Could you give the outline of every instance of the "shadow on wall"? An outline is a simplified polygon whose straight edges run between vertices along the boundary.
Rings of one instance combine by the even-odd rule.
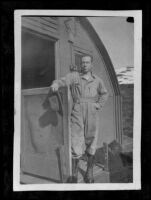
[[[57,113],[50,108],[41,116],[40,116],[39,120],[39,124],[41,128],[43,128],[51,124],[51,125],[56,126],[57,126],[58,122],[58,120]]]
[[[44,127],[50,124],[54,126],[57,126],[58,123],[57,112],[61,115],[63,115],[62,105],[60,96],[59,96],[58,92],[53,93],[51,90],[50,90],[43,104],[42,103],[43,108],[47,111],[41,116],[40,115],[39,122],[40,127]]]
[[[57,137],[56,132],[57,131],[61,132],[61,126],[60,115],[62,116],[63,114],[61,101],[59,97],[58,93],[53,93],[50,91],[47,96],[43,99],[43,97],[34,97],[31,101],[31,98],[29,102],[31,106],[28,106],[28,114],[27,118],[28,122],[28,126],[30,135],[30,140],[32,144],[32,146],[35,150],[35,152],[47,152],[50,146],[50,141],[54,146],[57,141],[56,141],[55,137]],[[43,102],[41,105],[41,101]]]

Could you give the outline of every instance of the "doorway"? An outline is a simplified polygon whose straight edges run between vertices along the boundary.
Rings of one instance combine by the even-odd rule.
[[[63,144],[63,117],[57,112],[52,111],[48,103],[45,104],[49,90],[50,85],[55,78],[55,40],[42,34],[37,33],[23,28],[22,31],[22,41],[21,45],[22,49],[21,57],[22,63],[21,69],[22,96],[21,100],[22,110],[21,117],[22,115],[21,134],[21,173],[35,178],[32,183],[34,183],[34,180],[45,180],[56,183],[61,182],[60,167],[58,157],[58,150]],[[24,183],[23,176],[21,178],[21,183]],[[56,101],[60,101],[57,98]]]

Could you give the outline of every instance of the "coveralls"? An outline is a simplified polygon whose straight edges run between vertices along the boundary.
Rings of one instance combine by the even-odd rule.
[[[108,97],[108,93],[106,89],[102,80],[91,72],[91,76],[88,81],[84,78],[83,74],[82,74],[78,72],[73,72],[68,74],[64,77],[59,80],[56,80],[52,83],[58,84],[59,88],[61,86],[67,86],[70,90],[70,92],[73,102],[70,120],[71,139],[72,157],[74,158],[78,158],[82,156],[85,152],[89,153],[90,155],[94,155],[96,150],[99,128],[99,114],[98,110],[100,110],[103,106]]]

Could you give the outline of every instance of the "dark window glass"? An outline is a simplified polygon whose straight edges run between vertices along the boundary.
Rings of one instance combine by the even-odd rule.
[[[23,30],[22,33],[22,89],[37,88],[46,87],[50,86],[55,77],[55,60],[54,43],[48,39],[45,39],[41,37],[31,33]]]
[[[77,67],[77,71],[81,72],[81,63],[82,55],[80,54],[75,54],[75,64]]]

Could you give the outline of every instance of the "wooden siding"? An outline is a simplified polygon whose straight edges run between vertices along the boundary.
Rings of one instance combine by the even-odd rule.
[[[27,16],[25,17],[26,16],[22,17],[22,26],[44,34],[57,38],[59,37],[59,27],[58,18],[56,17],[57,18],[49,17],[40,17]]]
[[[46,35],[54,38],[57,42],[56,54],[57,54],[56,62],[58,67],[57,68],[56,78],[64,76],[70,71],[70,66],[72,63],[74,55],[77,50],[80,51],[91,52],[94,57],[94,72],[102,78],[109,92],[109,99],[103,109],[100,113],[100,137],[98,141],[98,147],[102,146],[103,142],[109,143],[116,138],[120,142],[122,142],[121,109],[121,99],[117,81],[113,66],[103,44],[96,34],[92,27],[89,23],[84,17],[75,23],[76,27],[74,42],[69,41],[69,36],[66,29],[64,22],[68,17],[55,17],[39,16],[37,17],[27,16],[22,18],[22,26],[31,30],[39,33],[42,35]],[[71,175],[71,157],[69,121],[69,113],[72,109],[68,110],[69,105],[68,104],[69,96],[65,95],[64,98],[64,107],[66,107],[64,116],[68,116],[68,119],[63,119],[64,128],[63,137],[64,142],[58,145],[63,146],[64,156],[64,169],[65,175]],[[42,96],[47,94],[48,88],[38,89],[23,91],[23,95],[28,97],[34,95],[40,95]],[[54,174],[57,180],[60,178],[59,173],[58,174]],[[23,137],[27,137],[24,135],[25,130],[23,130]],[[57,162],[56,158],[54,157],[55,162]],[[23,141],[21,142],[25,143],[28,141]],[[47,170],[49,174],[49,169],[47,169]],[[47,176],[44,173],[43,176]],[[22,127],[23,129],[26,127]]]

